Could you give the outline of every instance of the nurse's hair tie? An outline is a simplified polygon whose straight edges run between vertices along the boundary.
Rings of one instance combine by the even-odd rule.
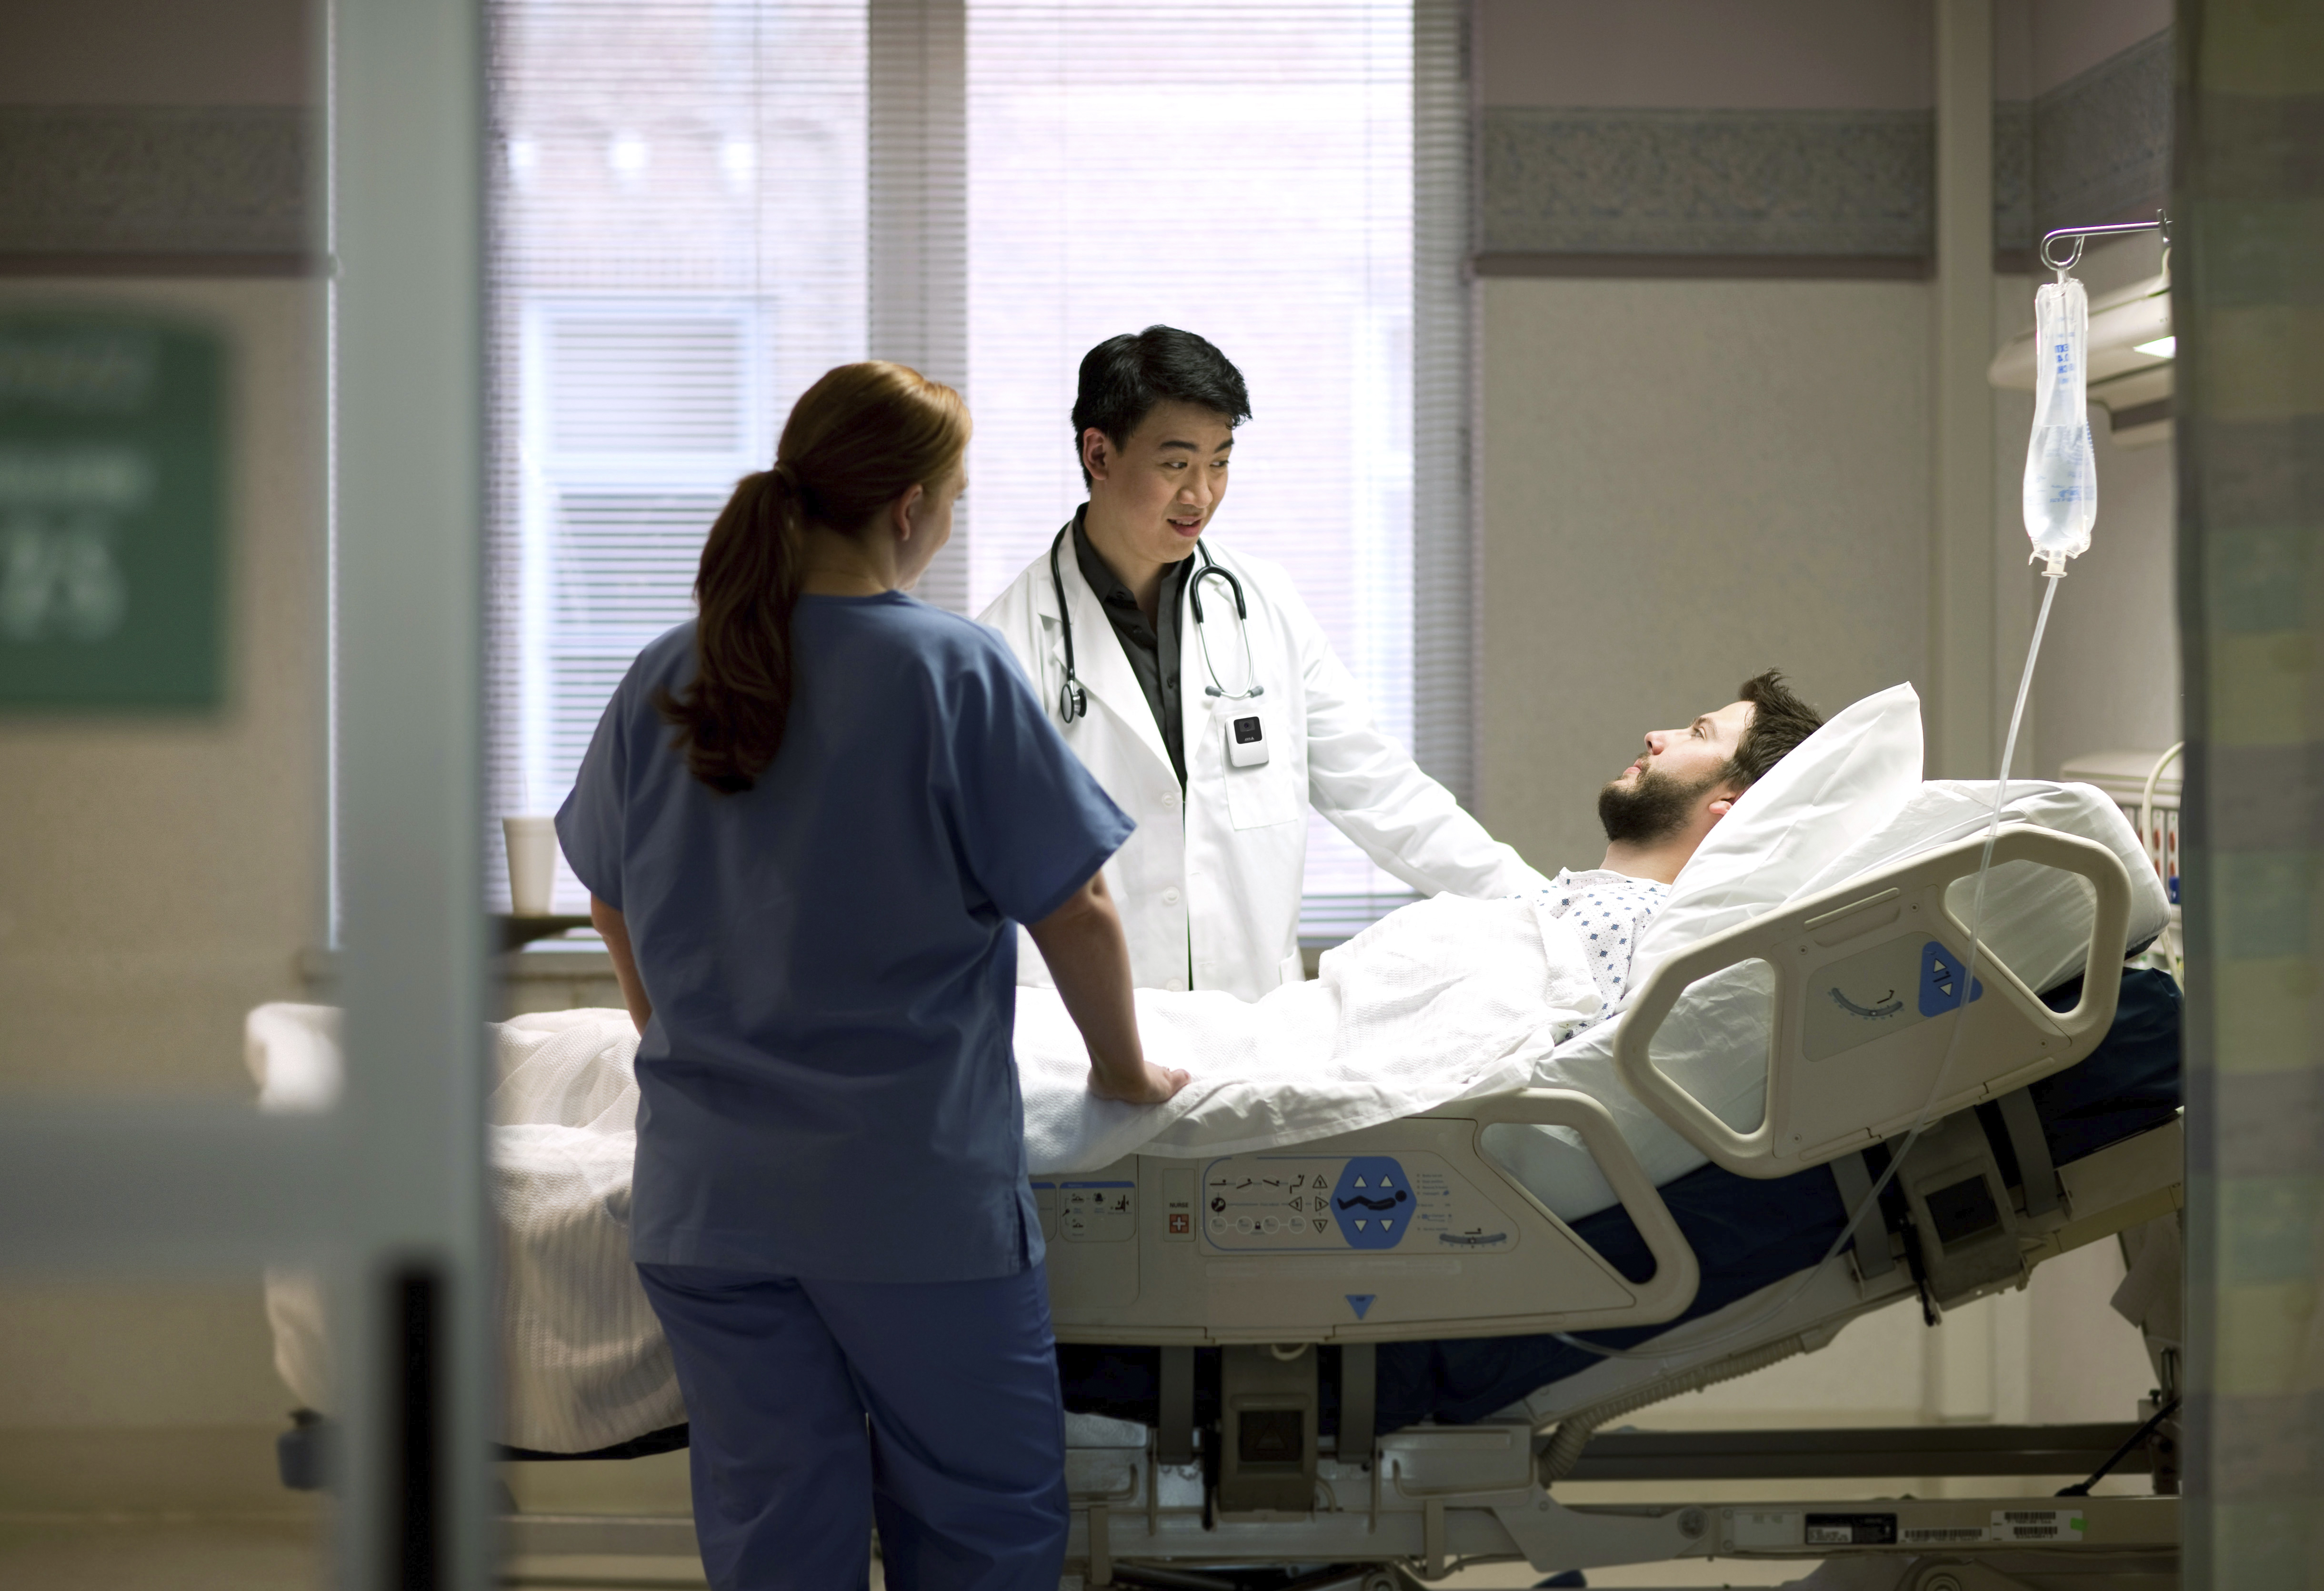
[[[801,483],[796,469],[788,463],[778,460],[768,473],[786,487],[795,492],[799,488]]]

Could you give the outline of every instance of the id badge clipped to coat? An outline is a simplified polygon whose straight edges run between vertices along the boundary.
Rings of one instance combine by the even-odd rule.
[[[1268,763],[1271,753],[1264,717],[1255,707],[1242,703],[1241,709],[1225,714],[1226,751],[1229,765],[1238,768],[1254,767]]]

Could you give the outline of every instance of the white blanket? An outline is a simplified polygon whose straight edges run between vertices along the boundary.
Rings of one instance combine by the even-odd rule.
[[[1524,899],[1483,902],[1440,896],[1397,911],[1323,957],[1316,981],[1284,985],[1250,1005],[1222,993],[1138,992],[1140,1035],[1149,1060],[1190,1073],[1189,1086],[1163,1107],[1136,1107],[1090,1096],[1086,1048],[1053,989],[1019,988],[1016,1033],[1030,1167],[1036,1172],[1098,1169],[1130,1153],[1190,1157],[1241,1152],[1355,1131],[1461,1099],[1525,1087],[1535,1062],[1600,1007],[1577,933]]]
[[[1526,900],[1477,902],[1442,897],[1399,911],[1324,957],[1316,982],[1284,986],[1252,1006],[1223,994],[1140,992],[1139,1021],[1149,1059],[1190,1071],[1191,1084],[1166,1106],[1140,1109],[1090,1095],[1086,1050],[1053,991],[1019,989],[1016,1037],[1033,1171],[1096,1169],[1132,1152],[1204,1157],[1317,1139],[1522,1086],[1559,1040],[1598,1012],[1600,1001],[1576,933]],[[503,1237],[500,1304],[509,1400],[499,1438],[511,1446],[556,1452],[590,1451],[685,1419],[667,1348],[629,1263],[627,1228],[638,1093],[632,1071],[638,1036],[623,1011],[585,1010],[522,1016],[494,1029],[498,1082],[490,1102],[493,1202]],[[273,1005],[253,1012],[246,1032],[249,1058],[271,1109],[318,1108],[337,1095],[337,1013],[326,1007]],[[278,1371],[309,1406],[327,1411],[331,1398],[320,1311],[310,1283],[294,1274],[268,1277]]]

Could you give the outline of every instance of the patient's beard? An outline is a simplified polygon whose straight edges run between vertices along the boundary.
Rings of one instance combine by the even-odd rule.
[[[1674,837],[1688,824],[1694,802],[1719,781],[1717,773],[1692,786],[1648,766],[1642,768],[1635,783],[1627,787],[1618,781],[1603,785],[1598,798],[1599,816],[1609,844],[1653,845]]]

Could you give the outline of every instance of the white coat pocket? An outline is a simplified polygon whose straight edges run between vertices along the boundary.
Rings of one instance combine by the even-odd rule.
[[[1283,744],[1279,718],[1271,709],[1248,700],[1219,704],[1213,714],[1211,733],[1221,737],[1221,767],[1232,828],[1244,830],[1297,821],[1304,816],[1302,795],[1293,771],[1296,760]],[[1226,738],[1235,735],[1235,720],[1252,717],[1255,711],[1261,717],[1269,754],[1265,761],[1238,767]]]

